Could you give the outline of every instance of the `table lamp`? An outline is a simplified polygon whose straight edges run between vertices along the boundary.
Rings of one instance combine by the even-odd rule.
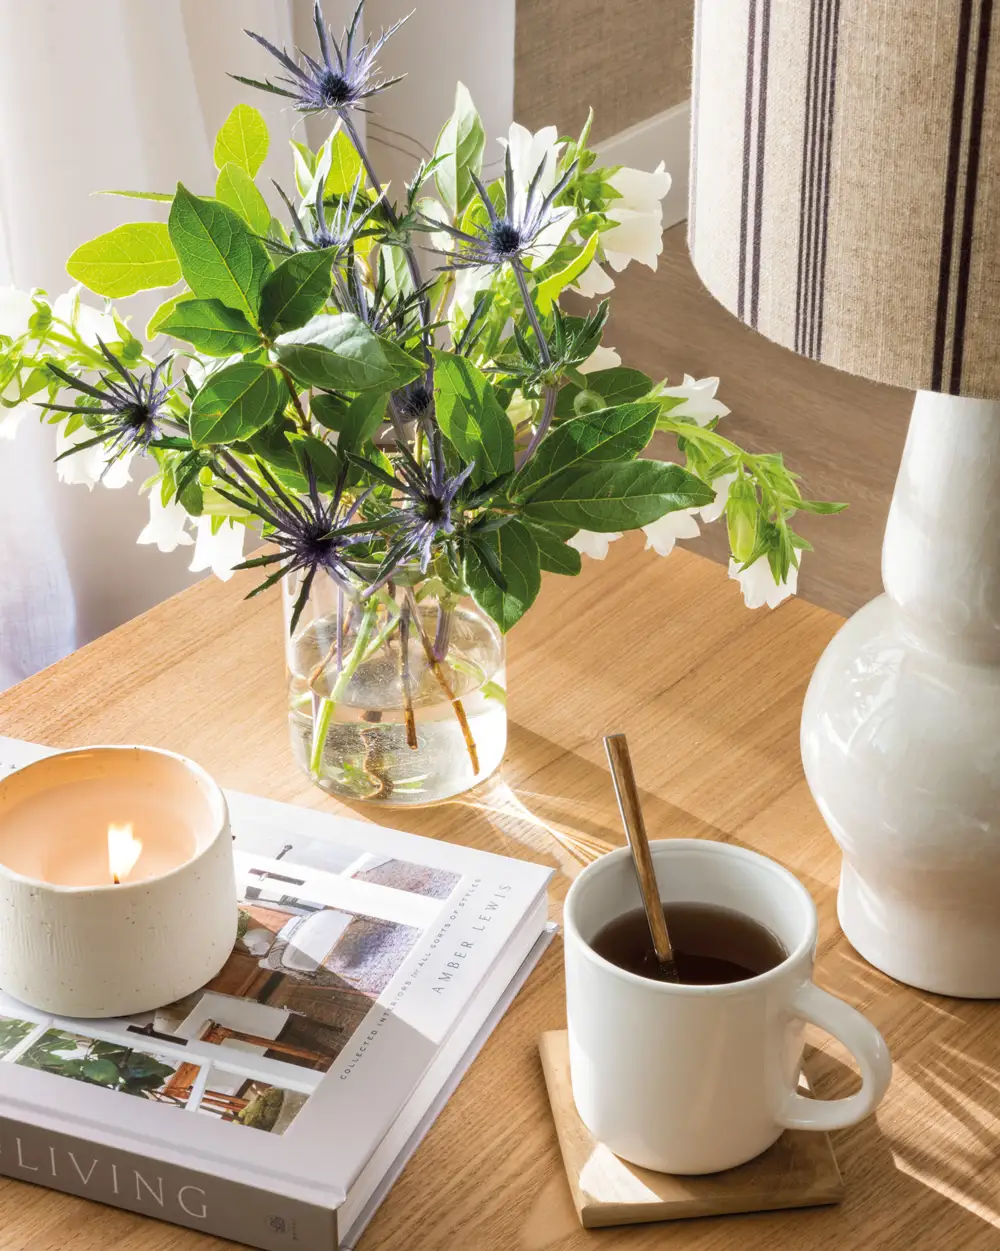
[[[856,950],[889,975],[923,989],[971,997],[1000,997],[1000,33],[990,0],[699,0],[696,19],[689,243],[696,270],[713,296],[755,331],[801,355],[863,377],[917,391],[883,544],[884,592],[847,621],[825,651],[810,682],[802,723],[802,756],[812,794],[844,855],[838,901],[840,923]]]

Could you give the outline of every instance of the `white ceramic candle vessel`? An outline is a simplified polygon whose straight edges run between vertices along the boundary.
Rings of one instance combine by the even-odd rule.
[[[237,923],[234,867],[227,805],[221,789],[202,768],[177,754],[146,747],[93,747],[52,754],[0,780],[0,988],[36,1009],[71,1017],[109,1017],[145,1011],[179,999],[202,986],[219,971],[233,948]]]

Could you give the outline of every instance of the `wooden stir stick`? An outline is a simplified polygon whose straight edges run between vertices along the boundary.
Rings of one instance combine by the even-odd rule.
[[[662,904],[660,897],[626,737],[622,732],[604,736],[604,742],[623,824],[630,849],[655,953],[664,979],[675,983],[679,981]]]

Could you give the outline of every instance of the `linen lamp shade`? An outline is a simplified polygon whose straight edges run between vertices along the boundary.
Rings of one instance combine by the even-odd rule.
[[[694,266],[710,292],[729,310],[764,336],[806,356],[851,373],[906,388],[988,399],[1000,399],[1000,44],[993,0],[699,0],[696,19],[689,237]]]

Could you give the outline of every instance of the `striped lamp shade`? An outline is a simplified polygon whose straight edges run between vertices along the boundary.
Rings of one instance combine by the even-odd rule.
[[[746,324],[789,349],[854,374],[903,387],[1000,400],[1000,34],[992,0],[699,0],[696,18],[691,192],[689,226],[691,254],[700,277],[714,296]]]

